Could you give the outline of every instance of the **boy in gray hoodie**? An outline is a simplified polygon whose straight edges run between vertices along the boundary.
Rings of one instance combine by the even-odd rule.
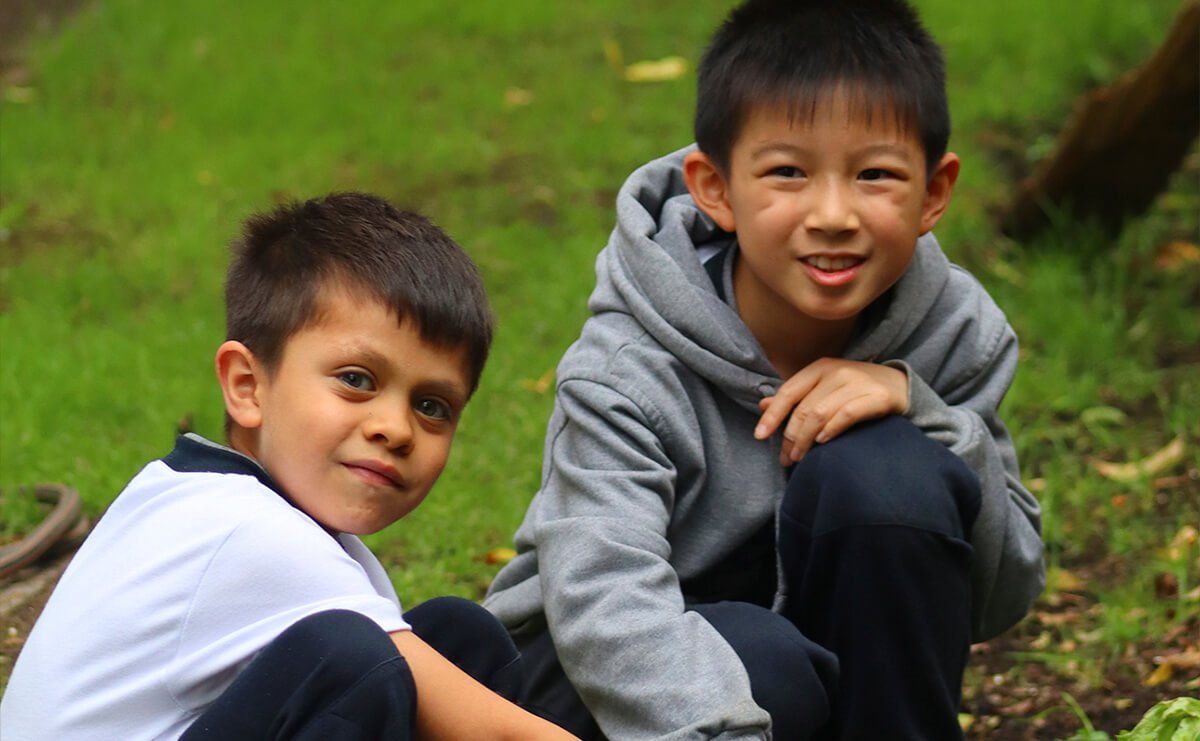
[[[1027,612],[1044,584],[1039,506],[1020,481],[1013,443],[996,410],[1015,373],[1018,341],[1002,313],[975,279],[947,261],[931,232],[948,205],[961,162],[950,152],[942,54],[904,0],[747,0],[720,27],[700,64],[694,145],[637,169],[618,194],[616,229],[597,261],[590,319],[558,367],[555,409],[547,431],[542,483],[514,540],[519,555],[498,574],[485,604],[509,627],[533,673],[524,703],[585,738],[642,739],[961,739],[956,717],[969,644],[1003,632]]]

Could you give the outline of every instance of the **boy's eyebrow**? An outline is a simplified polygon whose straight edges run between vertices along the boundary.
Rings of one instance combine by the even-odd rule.
[[[466,389],[463,384],[454,380],[434,380],[424,384],[424,388],[436,394],[445,396],[458,403],[464,402],[468,395]],[[354,344],[346,347],[347,352],[356,357],[364,364],[376,368],[382,367],[391,368],[393,362],[385,355],[373,349]]]
[[[762,145],[750,150],[750,161],[754,162],[771,155],[789,155],[794,157],[799,156],[811,155],[812,150],[807,147],[789,143],[785,141],[765,141]],[[880,155],[908,156],[908,146],[900,141],[894,143],[867,144],[851,151],[851,155],[855,157],[868,157]]]
[[[751,160],[755,161],[775,153],[790,155],[809,155],[814,150],[788,142],[779,141],[777,142],[766,142],[751,151]],[[866,156],[882,154],[909,155],[909,147],[901,142],[889,143],[871,143],[852,151],[854,156]]]

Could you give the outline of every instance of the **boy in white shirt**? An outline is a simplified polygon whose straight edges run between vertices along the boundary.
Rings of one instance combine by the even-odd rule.
[[[508,702],[522,684],[520,657],[502,627],[481,608],[463,599],[441,598],[404,613],[386,572],[357,536],[378,531],[412,511],[426,496],[445,465],[460,414],[477,385],[491,341],[492,320],[478,271],[462,249],[428,220],[365,194],[347,193],[287,206],[249,219],[235,247],[226,285],[227,339],[216,352],[216,371],[225,401],[228,448],[189,433],[168,456],[147,465],[117,497],[62,577],[19,657],[0,708],[0,735],[6,739],[261,738],[570,738],[556,727]]]

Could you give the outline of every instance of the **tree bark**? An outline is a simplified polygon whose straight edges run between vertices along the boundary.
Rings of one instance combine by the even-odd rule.
[[[1017,196],[1000,221],[1004,232],[1019,240],[1029,240],[1052,223],[1053,217],[1061,212],[1077,219],[1094,220],[1115,235],[1127,219],[1143,212],[1164,187],[1200,132],[1200,0],[1186,0],[1166,40],[1149,60],[1106,86],[1082,96],[1051,157],[1040,163],[1032,175],[1021,184]]]

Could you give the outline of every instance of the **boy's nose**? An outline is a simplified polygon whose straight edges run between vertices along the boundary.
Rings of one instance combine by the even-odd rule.
[[[846,186],[840,183],[825,182],[813,184],[808,190],[810,200],[804,221],[805,229],[834,235],[857,230],[859,226],[858,214],[853,207],[853,199]]]
[[[389,410],[378,409],[370,411],[363,425],[363,433],[368,440],[382,444],[390,450],[405,452],[412,447],[414,437],[413,422],[410,415],[404,410]]]

